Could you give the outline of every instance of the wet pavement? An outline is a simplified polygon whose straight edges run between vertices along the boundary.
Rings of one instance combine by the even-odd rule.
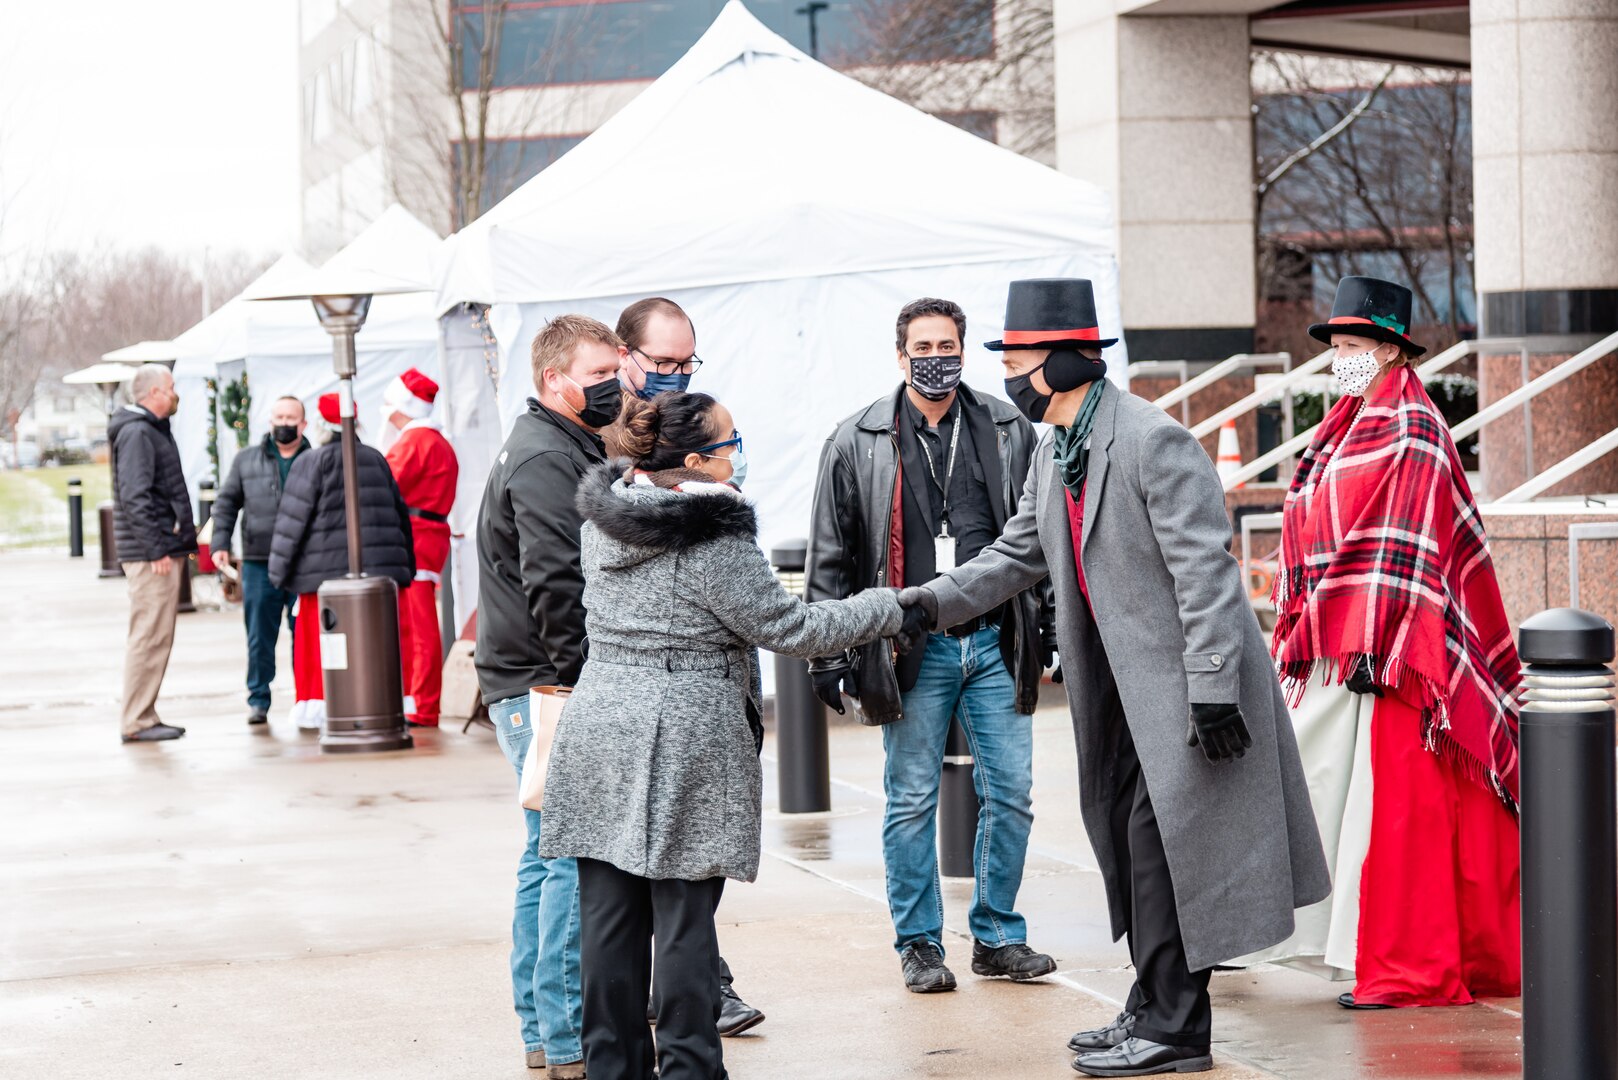
[[[522,834],[509,771],[488,730],[424,732],[413,752],[332,758],[286,722],[291,680],[283,673],[269,729],[248,729],[241,695],[242,631],[238,615],[205,611],[183,616],[160,710],[191,732],[176,744],[122,747],[116,717],[126,612],[123,582],[96,580],[94,565],[46,554],[0,555],[0,578],[18,613],[0,629],[0,945],[0,1078],[525,1077],[505,969],[513,873]],[[1078,821],[1071,730],[1054,706],[1036,715],[1036,825],[1021,901],[1034,946],[1059,957],[1057,977],[1019,986],[971,977],[963,925],[970,881],[946,881],[950,959],[962,981],[957,994],[918,996],[904,992],[891,942],[880,855],[881,745],[878,732],[844,725],[831,730],[834,810],[824,815],[782,815],[774,810],[774,742],[767,743],[765,855],[758,883],[728,888],[720,913],[722,945],[744,995],[770,1015],[754,1034],[726,1042],[726,1062],[734,1078],[1071,1077],[1063,1044],[1071,1031],[1107,1021],[1131,983],[1124,947],[1111,942],[1099,878]],[[1274,968],[1215,975],[1217,1078],[1498,1077],[1521,1075],[1518,1001],[1489,1002],[1462,1009],[1346,1013],[1333,1003],[1342,986]]]

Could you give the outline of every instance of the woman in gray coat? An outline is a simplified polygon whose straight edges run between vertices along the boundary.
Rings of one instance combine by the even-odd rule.
[[[762,737],[758,646],[803,659],[835,653],[903,630],[905,618],[892,591],[872,590],[843,601],[806,604],[781,588],[756,541],[756,513],[738,492],[746,461],[729,411],[706,394],[665,393],[652,400],[627,402],[622,447],[633,459],[587,473],[578,491],[589,647],[586,663],[557,731],[547,778],[540,853],[579,859],[585,1064],[590,1076],[651,1080],[655,1061],[646,1018],[654,929],[658,972],[657,1062],[662,1080],[711,1080],[725,1076],[717,1026],[719,963],[713,916],[725,878],[752,881],[759,865],[762,787],[758,750]]]

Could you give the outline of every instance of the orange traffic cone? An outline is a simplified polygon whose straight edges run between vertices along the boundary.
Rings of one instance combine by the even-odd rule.
[[[1226,420],[1221,427],[1217,449],[1216,468],[1222,480],[1226,480],[1243,466],[1241,457],[1235,419]],[[1244,483],[1238,483],[1228,490],[1235,490],[1244,487]]]

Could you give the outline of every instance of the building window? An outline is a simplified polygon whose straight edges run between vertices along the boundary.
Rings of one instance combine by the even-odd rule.
[[[584,140],[585,134],[487,140],[485,144],[484,180],[480,194],[478,211],[480,215],[499,202]],[[460,173],[470,159],[473,148],[466,143],[456,143],[455,148],[456,186],[459,191]]]
[[[991,111],[962,111],[960,112],[942,112],[933,114],[939,119],[988,141],[997,142],[997,129],[998,113]]]
[[[504,14],[493,85],[500,88],[543,85],[655,79],[668,69],[706,30],[723,6],[723,0],[618,0],[609,4],[584,0],[552,0],[548,3],[509,7]],[[935,18],[919,31],[910,15],[916,0],[841,0],[820,13],[817,20],[820,58],[836,66],[983,58],[993,54],[993,0],[961,0],[948,8],[950,15],[941,23]],[[748,7],[761,21],[803,50],[808,48],[808,22],[796,12],[802,0],[752,0]],[[480,4],[460,7],[456,23],[464,38],[463,87],[476,88],[478,55],[486,21]]]

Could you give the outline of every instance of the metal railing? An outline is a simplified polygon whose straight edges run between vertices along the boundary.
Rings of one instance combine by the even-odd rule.
[[[1568,531],[1568,541],[1569,545],[1568,562],[1570,598],[1569,606],[1575,608],[1580,607],[1579,541],[1584,540],[1618,539],[1618,522],[1598,522],[1594,523],[1570,524]]]
[[[1548,371],[1451,428],[1451,437],[1457,441],[1475,432],[1491,421],[1530,401],[1549,388],[1556,385],[1618,349],[1618,332],[1610,334]],[[1481,347],[1480,351],[1487,351],[1488,341],[1469,343]]]
[[[1319,428],[1317,424],[1249,462],[1224,480],[1224,489],[1228,491],[1255,478],[1269,469],[1294,456],[1309,445]],[[1425,382],[1471,353],[1475,342],[1460,342],[1416,367],[1416,374]]]
[[[1180,385],[1155,399],[1153,403],[1166,411],[1174,405],[1184,403],[1197,392],[1242,368],[1279,364],[1285,370],[1290,368],[1291,354],[1286,352],[1258,354],[1236,354],[1215,364],[1193,377],[1187,377],[1190,363],[1186,361],[1169,362],[1169,366],[1177,368],[1182,380]],[[1141,373],[1146,364],[1131,365],[1131,374]]]
[[[1262,388],[1254,391],[1199,423],[1191,427],[1191,433],[1199,439],[1217,430],[1228,420],[1241,416],[1274,398],[1298,383],[1328,367],[1334,354],[1329,350],[1314,357],[1300,366],[1292,368]]]

